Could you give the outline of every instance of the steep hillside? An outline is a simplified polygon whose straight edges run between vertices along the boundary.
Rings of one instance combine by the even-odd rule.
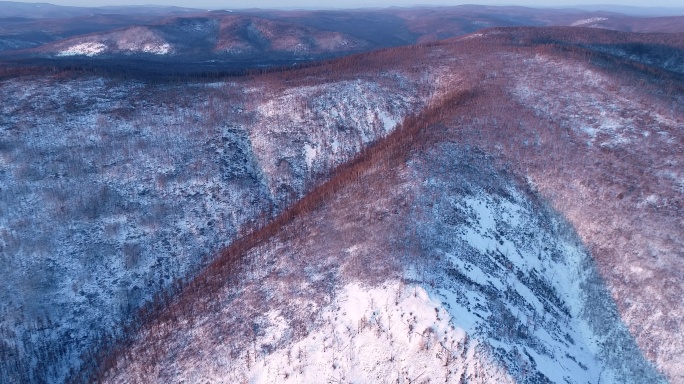
[[[681,68],[673,73],[663,68],[655,58],[649,68],[643,65],[650,60],[622,60],[623,55],[595,56],[583,49],[570,56],[563,46],[562,40],[586,42],[563,34],[568,31],[558,30],[546,36],[560,43],[554,48],[538,52],[534,57],[506,56],[507,68],[501,68],[500,79],[510,82],[508,95],[494,88],[485,100],[500,107],[494,110],[485,106],[473,110],[471,116],[456,119],[467,129],[464,134],[471,143],[492,153],[502,153],[502,159],[529,178],[530,182],[568,218],[593,255],[625,322],[646,356],[664,372],[672,382],[682,382],[684,378],[680,363],[684,344],[681,337],[684,284],[681,273],[682,267],[682,202],[681,174],[676,170],[682,159],[683,129]],[[682,40],[668,41],[654,35],[649,45],[644,36],[635,36],[635,41],[647,47],[669,46],[670,58],[681,55]],[[522,30],[521,35],[539,39],[539,33]],[[503,136],[491,128],[507,130]],[[593,65],[587,63],[585,57],[592,57]],[[491,116],[483,122],[481,113]],[[587,32],[586,37],[602,32]],[[485,128],[491,135],[481,135]]]
[[[591,382],[600,377],[605,382],[658,382],[663,380],[643,357],[622,322],[592,260],[568,224],[539,200],[535,193],[509,173],[495,168],[491,157],[471,147],[454,144],[458,130],[445,130],[434,124],[438,116],[465,113],[476,94],[466,83],[458,83],[418,117],[408,119],[400,128],[362,154],[353,164],[338,169],[330,181],[310,193],[290,210],[269,225],[233,245],[167,304],[118,352],[103,360],[106,367],[97,382],[271,382],[359,381],[364,382]]]
[[[70,369],[79,367],[79,356],[104,335],[115,333],[136,308],[210,260],[212,255],[256,223],[263,222],[303,195],[333,168],[388,132],[412,110],[420,109],[431,95],[434,75],[416,77],[413,67],[421,65],[421,62],[391,66],[362,75],[351,73],[327,78],[328,67],[292,81],[275,76],[208,83],[165,84],[79,76],[70,78],[20,77],[3,81],[0,150],[2,161],[0,223],[2,264],[16,267],[2,272],[1,311],[2,354],[1,381],[62,381]]]

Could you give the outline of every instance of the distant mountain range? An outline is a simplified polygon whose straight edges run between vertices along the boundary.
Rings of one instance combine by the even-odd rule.
[[[277,11],[271,10],[209,11],[169,7],[120,7],[86,8],[59,7],[46,4],[9,3],[0,12],[0,61],[30,64],[38,59],[47,60],[53,65],[70,65],[101,66],[113,62],[129,62],[131,67],[147,68],[146,63],[164,62],[193,63],[196,70],[214,70],[288,65],[390,47],[444,39],[474,32],[483,28],[507,26],[578,26],[634,32],[684,32],[684,16],[654,17],[637,17],[603,11],[536,9],[519,7],[464,6],[441,8],[431,8],[335,11]]]

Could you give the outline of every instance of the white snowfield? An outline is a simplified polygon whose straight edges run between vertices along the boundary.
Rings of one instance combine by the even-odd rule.
[[[473,383],[515,383],[502,367],[493,362],[487,348],[468,335],[464,330],[453,325],[459,323],[440,302],[434,300],[421,286],[404,284],[399,281],[389,281],[377,287],[367,287],[354,282],[342,287],[334,301],[319,313],[320,328],[302,339],[255,362],[241,372],[247,381],[253,383],[318,383],[323,382],[368,383],[455,382],[462,382],[468,376]],[[264,336],[264,342],[271,342],[279,337],[287,322],[274,311],[269,335]],[[209,382],[227,382],[224,376],[208,378]]]
[[[149,44],[145,44],[142,49],[142,51],[148,53],[152,53],[160,55],[164,55],[170,53],[171,51],[171,45],[167,43],[164,43],[160,45]]]
[[[73,56],[82,55],[92,57],[100,54],[104,52],[107,48],[106,44],[95,42],[87,42],[73,45],[64,50],[58,51],[58,56]]]

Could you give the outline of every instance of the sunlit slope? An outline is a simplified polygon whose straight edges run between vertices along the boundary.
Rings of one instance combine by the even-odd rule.
[[[381,382],[445,381],[450,382],[591,382],[599,377],[606,382],[640,382],[664,380],[644,358],[620,317],[591,257],[568,223],[541,200],[526,182],[496,165],[497,159],[461,141],[459,128],[441,125],[440,120],[463,115],[481,100],[481,85],[455,80],[451,89],[434,98],[421,115],[408,119],[397,130],[362,153],[356,160],[336,170],[331,179],[272,222],[229,247],[206,270],[146,318],[146,324],[114,353],[103,360],[98,381],[110,382],[270,382],[318,382],[323,378],[340,381]]]

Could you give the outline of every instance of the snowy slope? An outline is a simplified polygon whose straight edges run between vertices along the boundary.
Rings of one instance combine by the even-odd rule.
[[[518,382],[545,380],[552,382],[593,382],[600,376],[604,382],[645,382],[660,379],[651,365],[644,360],[632,337],[622,322],[590,256],[569,225],[563,219],[501,176],[486,168],[473,172],[471,163],[479,157],[455,146],[445,146],[428,154],[426,162],[417,165],[424,178],[422,195],[428,210],[422,210],[417,233],[422,244],[436,261],[439,273],[433,277],[437,295],[457,319],[455,323],[468,332],[487,339],[499,359]],[[455,174],[461,180],[453,181]]]
[[[398,89],[391,89],[381,84],[386,80],[393,82],[402,77],[398,74],[384,76],[376,81],[360,80],[339,82],[288,89],[257,107],[256,129],[252,130],[250,139],[254,146],[257,160],[264,170],[271,193],[280,205],[301,198],[314,181],[338,164],[350,159],[363,148],[393,130],[400,121],[400,116],[406,116],[422,103],[416,96],[416,92],[422,92],[412,83],[398,83]],[[394,93],[392,98],[385,97],[390,92]],[[366,127],[362,131],[355,127]]]
[[[588,383],[665,382],[642,356],[620,319],[592,261],[566,223],[508,177],[491,167],[486,156],[449,143],[415,155],[393,177],[376,168],[339,191],[335,198],[283,228],[282,233],[249,251],[235,276],[227,278],[218,292],[201,288],[185,292],[180,302],[197,303],[175,307],[144,330],[102,380],[109,383],[139,382],[321,382],[476,382]],[[381,220],[376,217],[385,208],[395,211]],[[373,185],[374,194],[362,194],[365,185]]]
[[[398,72],[403,88],[384,83],[342,81],[290,88],[287,95],[321,94],[310,106],[283,103],[283,96],[269,92],[268,84],[223,82],[174,86],[153,86],[140,82],[87,78],[56,82],[48,78],[9,80],[1,84],[4,96],[0,126],[2,174],[0,220],[2,263],[15,267],[2,272],[0,336],[2,358],[18,365],[2,365],[0,381],[63,381],[70,369],[80,366],[79,356],[98,338],[119,330],[122,323],[143,303],[206,263],[217,250],[229,243],[251,223],[276,213],[361,148],[394,127],[380,120],[398,122],[409,110],[420,107],[420,86]],[[346,135],[338,135],[336,149],[321,146],[334,123],[346,127]],[[353,111],[343,101],[334,97],[333,92],[344,91],[356,98]],[[315,154],[307,155],[305,143],[317,143]],[[279,116],[276,120],[268,111],[277,103]],[[293,196],[281,193],[292,190]]]
[[[563,168],[544,167],[531,168],[530,177],[544,194],[549,197],[571,222],[585,243],[590,245],[624,319],[646,355],[668,374],[672,382],[684,382],[684,369],[680,362],[684,356],[684,340],[679,336],[684,326],[684,287],[681,233],[684,229],[682,219],[682,156],[684,120],[681,107],[682,96],[674,91],[672,99],[658,94],[664,87],[659,84],[655,91],[644,92],[644,87],[636,81],[622,85],[615,91],[619,76],[576,62],[561,62],[545,54],[521,61],[520,65],[533,70],[516,72],[512,93],[518,101],[526,105],[551,126],[556,125],[583,155],[581,163],[572,153],[557,151],[556,155],[564,162],[571,158],[582,165],[579,173]],[[555,97],[558,84],[566,84],[562,95]],[[539,76],[544,76],[545,81],[539,81]]]
[[[95,56],[103,54],[112,54],[117,53],[130,54],[141,53],[145,54],[162,55],[172,53],[173,47],[157,32],[147,27],[135,26],[120,30],[86,36],[80,36],[67,39],[63,41],[55,42],[39,49],[43,51],[55,52],[57,56]]]

